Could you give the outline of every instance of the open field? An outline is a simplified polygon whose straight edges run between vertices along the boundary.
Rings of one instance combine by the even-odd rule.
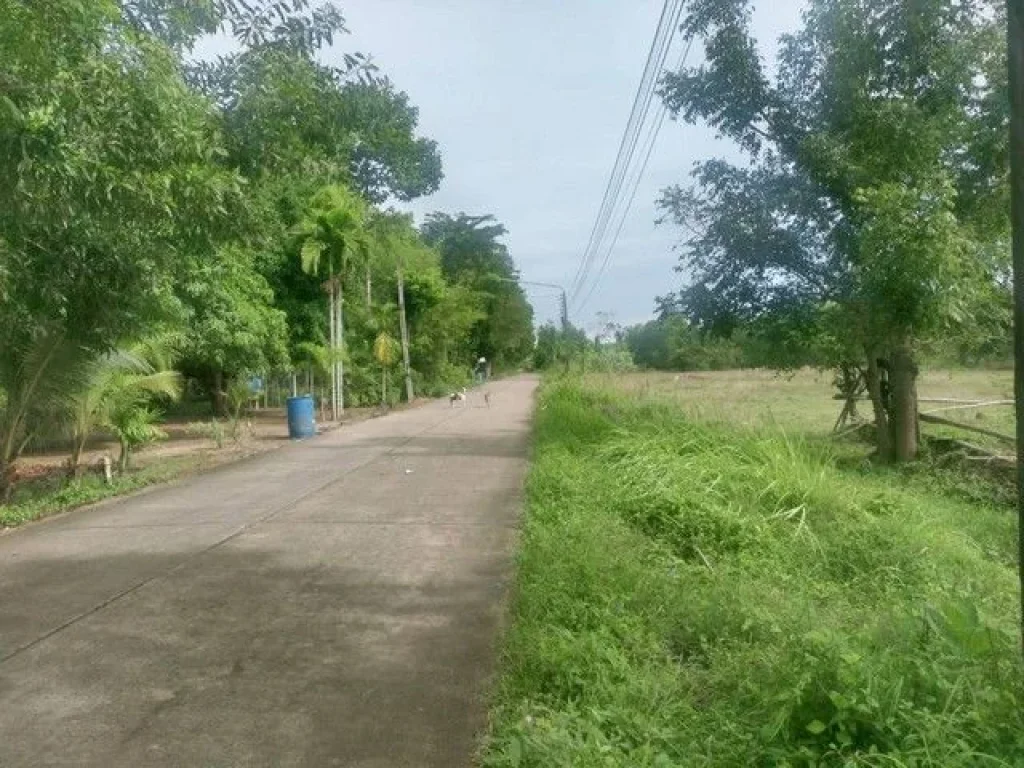
[[[790,381],[762,373],[612,376],[547,382],[538,409],[517,593],[484,761],[487,768],[734,766],[1024,766],[1024,693],[1019,646],[1015,516],[1005,502],[985,492],[964,493],[926,462],[911,471],[877,467],[864,459],[869,449],[826,439],[838,412],[827,378],[804,372]],[[921,390],[935,396],[1002,396],[1007,375],[967,372],[927,376]]]
[[[821,436],[830,432],[843,405],[833,398],[832,373],[805,369],[791,375],[762,370],[682,373],[639,373],[590,378],[597,384],[612,383],[619,391],[667,398],[679,404],[687,414],[704,421],[728,421],[750,426],[777,427],[787,432]],[[919,397],[989,400],[1013,399],[1012,370],[930,370],[924,369],[919,380]],[[949,417],[1012,435],[1014,431],[1013,407],[1008,405],[972,410],[943,412]],[[871,404],[863,401],[860,405],[861,416],[871,418]],[[921,411],[946,407],[937,403],[921,403]],[[939,434],[941,428],[925,425],[926,432]],[[971,440],[985,440],[971,436]]]

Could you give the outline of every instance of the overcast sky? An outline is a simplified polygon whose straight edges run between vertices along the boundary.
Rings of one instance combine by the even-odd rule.
[[[445,175],[440,191],[409,206],[418,216],[433,210],[494,214],[509,230],[507,242],[525,280],[569,284],[573,279],[597,212],[661,10],[662,0],[340,0],[352,35],[339,41],[325,59],[356,49],[368,54],[420,110],[420,132],[440,143]],[[731,150],[703,128],[667,121],[606,274],[584,309],[574,308],[573,322],[590,327],[597,311],[611,312],[620,324],[648,319],[656,296],[677,288],[682,278],[673,271],[677,233],[668,224],[657,228],[655,200],[663,186],[685,180],[694,162],[711,155],[729,155]],[[755,14],[755,31],[769,55],[779,34],[796,29],[803,0],[761,0]],[[558,316],[555,293],[528,290],[540,320]]]

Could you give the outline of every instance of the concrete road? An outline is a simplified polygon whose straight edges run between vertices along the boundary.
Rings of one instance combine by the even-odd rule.
[[[439,402],[357,425],[140,496],[70,514],[0,536],[0,767],[50,766],[181,766],[185,768],[269,767],[450,768],[469,766],[486,718],[485,700],[495,660],[520,506],[534,380],[526,377],[490,384],[491,408],[474,392],[463,408]]]

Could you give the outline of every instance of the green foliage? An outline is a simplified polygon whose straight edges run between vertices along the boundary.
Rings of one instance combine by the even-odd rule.
[[[225,433],[223,425],[220,421],[215,418],[208,422],[194,422],[186,425],[185,432],[189,435],[209,439],[213,441],[217,449],[223,448],[225,439]]]
[[[73,443],[70,465],[73,471],[78,472],[81,455],[87,441],[97,428],[110,429],[122,444],[120,464],[122,471],[126,468],[130,451],[138,446],[165,436],[153,425],[159,414],[152,407],[153,399],[176,400],[182,395],[181,374],[168,368],[175,341],[173,336],[152,337],[101,356],[79,369],[80,378],[72,384],[73,388],[62,394],[62,404],[65,410],[64,418]]]
[[[0,118],[0,175],[8,181],[0,187],[0,237],[5,298],[0,304],[0,383],[6,404],[0,420],[0,495],[14,478],[14,464],[29,436],[48,428],[90,363],[124,339],[138,338],[175,311],[174,285],[179,273],[180,252],[205,252],[232,231],[231,215],[241,203],[238,176],[218,164],[221,147],[208,104],[187,89],[174,56],[163,45],[120,24],[115,4],[60,1],[44,4],[7,0],[0,4],[0,46],[5,51]]]
[[[1015,765],[1024,751],[1013,518],[1006,507],[944,494],[925,481],[908,486],[900,471],[843,468],[827,448],[769,432],[695,421],[665,402],[566,381],[546,384],[539,404],[512,626],[507,636],[501,683],[483,764],[492,768],[567,766],[939,766]]]
[[[826,312],[838,317],[839,335],[822,334],[819,323],[787,323],[790,336],[803,330],[804,346],[819,349],[834,341],[827,358],[863,363],[870,381],[880,455],[906,460],[916,455],[915,358],[927,341],[1006,326],[1006,110],[993,104],[1004,87],[1000,11],[994,0],[932,0],[897,6],[886,0],[813,0],[797,33],[781,40],[777,67],[766,66],[750,30],[750,0],[700,0],[689,5],[682,29],[689,38],[703,40],[706,63],[666,76],[662,91],[669,108],[689,121],[707,123],[738,144],[750,158],[746,166],[713,159],[697,166],[694,187],[666,189],[660,207],[687,232],[681,267],[693,281],[676,300],[690,319],[714,330],[780,316],[788,320]],[[892,374],[892,397],[882,397],[878,361]],[[995,110],[982,118],[982,104]]]
[[[23,487],[9,505],[0,505],[0,528],[16,526],[71,509],[135,491],[153,485],[168,482],[200,468],[202,459],[196,456],[188,456],[168,459],[132,472],[116,475],[110,483],[96,473],[76,479],[69,483],[62,478],[53,478],[50,482]]]
[[[183,366],[192,371],[222,371],[231,377],[250,372],[285,368],[289,361],[287,346],[287,318],[285,313],[274,306],[274,293],[268,281],[258,270],[251,254],[239,247],[223,248],[210,258],[197,263],[183,280],[180,290],[188,315],[188,337],[184,347],[186,354]]]
[[[756,364],[754,351],[745,344],[741,334],[735,332],[732,339],[722,338],[694,327],[682,315],[670,315],[626,329],[624,340],[635,364],[642,367],[659,370],[689,371],[694,370],[723,370],[747,367]]]
[[[585,333],[580,329],[570,326],[564,329],[557,328],[552,324],[546,324],[538,328],[532,363],[536,370],[546,370],[557,367],[569,370],[574,362],[581,360],[589,342]]]
[[[859,344],[884,348],[906,338],[925,339],[971,321],[974,308],[987,302],[1001,270],[982,251],[1006,235],[1006,218],[998,224],[983,208],[1004,198],[1005,129],[978,117],[977,106],[998,90],[1002,77],[987,78],[1004,54],[997,37],[998,17],[987,0],[965,3],[934,0],[897,11],[887,2],[813,2],[798,34],[783,40],[777,77],[769,81],[750,35],[747,0],[703,0],[689,9],[685,32],[704,39],[710,65],[669,75],[663,93],[670,107],[691,120],[705,120],[744,146],[755,162],[750,169],[712,160],[698,167],[696,188],[667,190],[661,205],[691,235],[684,260],[695,276],[682,301],[692,316],[706,323],[721,317],[748,318],[803,304],[835,303],[845,311],[846,335]]]
[[[254,397],[250,390],[248,382],[242,379],[234,379],[229,384],[225,396],[228,409],[229,425],[229,434],[233,441],[238,443],[242,438],[241,428],[243,420],[247,418],[250,405]]]
[[[376,360],[382,367],[389,367],[394,365],[398,359],[400,352],[399,343],[385,331],[381,331],[375,339],[373,349],[373,353]]]
[[[635,370],[635,364],[628,348],[622,343],[599,344],[585,352],[585,361],[581,360],[587,372],[598,373],[623,373]]]
[[[352,260],[369,258],[371,244],[365,229],[366,206],[358,196],[343,186],[333,185],[318,191],[310,201],[308,211],[294,231],[301,244],[300,249],[301,264],[304,272],[327,277],[344,276]]]
[[[207,103],[188,90],[172,55],[155,41],[133,34],[118,23],[110,3],[53,2],[41,5],[7,0],[0,7],[0,40],[5,53],[5,110],[0,111],[0,174],[9,181],[0,187],[0,238],[5,242],[7,300],[0,307],[0,321],[9,340],[18,335],[31,336],[42,322],[59,323],[59,331],[99,352],[167,310],[179,252],[206,249],[231,229],[231,213],[241,201],[237,176],[216,163],[221,147]]]
[[[0,501],[5,501],[11,492],[16,476],[16,462],[30,439],[44,430],[55,427],[55,416],[65,405],[68,393],[73,391],[89,366],[93,356],[90,351],[68,339],[64,332],[52,326],[38,327],[32,336],[27,338],[14,334],[0,341],[0,459]]]
[[[529,357],[533,349],[533,321],[532,310],[518,282],[518,273],[506,246],[499,241],[508,231],[490,215],[472,216],[462,213],[455,216],[439,213],[429,214],[422,228],[422,237],[440,253],[443,273],[449,282],[463,285],[479,294],[482,301],[483,316],[473,326],[468,342],[459,361],[469,366],[480,356],[486,357],[498,370],[520,364]]]
[[[161,414],[154,404],[154,398],[160,397],[171,400],[180,398],[182,386],[180,373],[166,368],[166,344],[161,341],[141,342],[100,361],[96,375],[84,383],[90,391],[86,401],[98,403],[98,409],[93,415],[99,419],[98,424],[111,430],[120,442],[119,468],[122,473],[128,469],[132,452],[142,445],[165,438],[166,434],[156,426]],[[80,447],[88,437],[88,432],[82,431],[76,436]]]
[[[161,415],[160,411],[150,406],[133,403],[112,409],[109,421],[110,428],[119,441],[120,447],[118,462],[118,468],[122,473],[130,467],[131,454],[139,447],[166,438],[166,434],[156,425]]]
[[[225,403],[232,384],[252,374],[303,366],[319,377],[344,362],[350,401],[361,405],[378,401],[380,338],[398,338],[398,282],[402,274],[414,380],[430,394],[462,381],[479,353],[518,363],[532,346],[531,316],[507,251],[487,226],[477,228],[479,263],[445,272],[441,256],[426,243],[408,216],[374,208],[390,200],[409,200],[436,191],[443,175],[436,142],[418,135],[417,107],[361,53],[343,53],[324,64],[320,52],[348,31],[335,5],[301,0],[52,0],[0,0],[0,203],[0,461],[0,499],[13,488],[18,458],[33,438],[71,432],[75,465],[92,430],[116,431],[126,466],[133,448],[158,437],[155,394],[127,384],[126,349],[169,326],[185,336],[178,367],[212,399],[216,413],[233,413],[231,433],[238,435],[238,410]],[[194,57],[199,39],[215,32],[233,37],[233,53],[211,60]],[[325,277],[333,295],[330,325],[323,311]],[[130,376],[173,376],[162,369]],[[348,321],[340,334],[342,306]]]

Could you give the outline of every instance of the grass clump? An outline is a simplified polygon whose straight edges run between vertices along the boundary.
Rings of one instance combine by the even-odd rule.
[[[822,443],[785,437],[777,430],[701,422],[656,399],[560,381],[545,388],[539,406],[514,613],[504,656],[504,668],[483,763],[488,768],[624,766],[1024,766],[1024,693],[1017,627],[1013,516],[1003,507],[904,483],[899,472],[845,471]]]
[[[68,481],[65,477],[54,477],[42,482],[29,484],[18,493],[12,503],[6,505],[0,504],[0,528],[13,527],[71,509],[135,491],[153,485],[170,481],[202,466],[202,458],[193,456],[164,459],[158,463],[133,471],[116,475],[109,484],[101,477],[94,474]]]

